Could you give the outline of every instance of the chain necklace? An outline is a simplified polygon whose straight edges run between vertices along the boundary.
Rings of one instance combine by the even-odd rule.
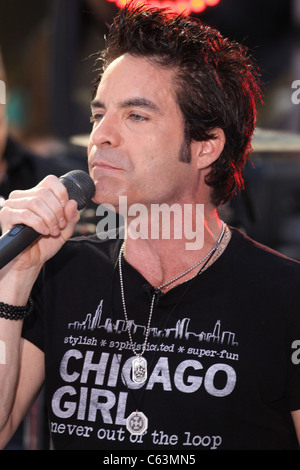
[[[215,245],[205,256],[193,266],[174,278],[154,289],[151,301],[149,316],[146,328],[145,337],[141,352],[138,353],[135,349],[130,327],[127,311],[125,298],[123,278],[122,267],[122,257],[124,254],[125,241],[122,245],[119,254],[118,260],[119,268],[120,286],[123,310],[131,348],[135,356],[132,360],[132,380],[138,384],[143,384],[147,379],[147,361],[143,356],[147,346],[154,306],[154,303],[157,296],[161,295],[161,289],[169,286],[193,270],[210,257],[218,250],[225,233],[228,229],[226,224],[222,222],[223,225],[221,234]],[[136,435],[141,435],[147,430],[148,424],[148,420],[144,413],[137,410],[128,416],[126,423],[127,428],[130,433]]]
[[[154,290],[158,293],[161,293],[161,289],[167,287],[175,282],[180,279],[191,271],[193,270],[209,258],[214,252],[218,250],[221,242],[225,233],[227,226],[224,222],[222,222],[223,226],[222,227],[222,231],[220,236],[213,248],[207,253],[207,255],[190,268],[185,271],[181,274],[175,277],[169,281],[163,284]]]
[[[200,271],[206,270],[206,269],[213,264],[226,247],[230,237],[230,231],[227,225],[225,223],[224,226],[224,230],[223,230],[219,239],[216,246],[208,253],[207,257],[198,263],[187,271],[188,272],[195,268],[199,264],[207,259],[208,259],[207,263],[203,266],[204,269]],[[175,277],[172,281],[170,281],[159,288],[157,289],[161,289],[164,288],[167,292],[167,290],[180,284],[181,283],[178,283],[172,286],[171,283],[177,282],[175,281],[179,279],[184,276],[182,275]]]

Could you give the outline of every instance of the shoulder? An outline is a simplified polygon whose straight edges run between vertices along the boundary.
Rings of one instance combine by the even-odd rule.
[[[248,279],[251,284],[260,283],[264,285],[266,289],[268,285],[275,291],[277,287],[282,291],[287,291],[298,289],[300,284],[300,262],[290,258],[264,245],[257,242],[238,230],[233,228],[232,231],[232,236],[231,259],[235,268],[239,273],[243,273]]]
[[[232,232],[233,243],[239,254],[243,252],[247,256],[251,256],[252,262],[253,264],[260,263],[260,264],[267,263],[267,265],[272,265],[283,268],[286,267],[292,268],[300,272],[300,261],[288,257],[283,254],[268,247],[252,239],[242,232],[235,228],[231,228]]]

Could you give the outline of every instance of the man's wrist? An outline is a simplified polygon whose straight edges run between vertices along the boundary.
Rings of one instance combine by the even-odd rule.
[[[0,272],[0,302],[17,307],[25,307],[28,303],[32,288],[39,274],[40,270],[31,270],[29,273],[28,270],[22,271],[16,271],[8,270],[5,266]]]
[[[31,311],[33,306],[33,302],[30,296],[29,298],[26,306],[18,306],[1,302],[0,303],[0,318],[2,318],[12,320],[23,320]]]

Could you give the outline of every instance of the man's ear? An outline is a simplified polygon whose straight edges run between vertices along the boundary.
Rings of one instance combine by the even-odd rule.
[[[219,157],[224,147],[226,141],[224,131],[220,128],[216,128],[210,133],[215,137],[205,141],[192,141],[191,146],[191,150],[192,156],[195,160],[196,168],[201,170],[210,167]]]

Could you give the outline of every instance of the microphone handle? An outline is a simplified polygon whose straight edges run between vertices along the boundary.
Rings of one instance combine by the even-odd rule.
[[[0,237],[0,269],[1,269],[19,254],[39,238],[42,236],[32,228],[22,224],[18,224],[13,226],[10,230]]]
[[[40,237],[42,236],[33,229],[22,224],[17,224],[10,229],[10,230],[0,237],[0,269],[1,269]],[[88,174],[81,170],[73,170],[59,178],[66,188],[68,193],[69,199],[73,199],[77,202],[78,210],[83,209],[88,201],[90,200],[95,192],[95,186],[92,180]]]

